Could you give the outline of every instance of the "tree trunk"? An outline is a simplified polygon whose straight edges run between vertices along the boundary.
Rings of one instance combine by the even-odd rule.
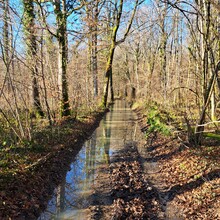
[[[105,76],[104,87],[104,92],[102,102],[102,106],[105,107],[107,106],[108,93],[109,87],[109,83],[110,77],[109,76]],[[105,73],[109,75],[111,73]]]
[[[66,13],[66,4],[65,0],[62,0],[62,11],[61,8],[61,3],[57,2],[55,4],[55,10],[57,25],[57,30],[58,50],[58,86],[60,98],[60,112],[61,116],[69,116],[70,114],[70,109],[68,92],[67,75],[67,46],[67,33],[66,24],[67,20]]]
[[[167,63],[166,53],[167,41],[167,35],[165,31],[165,27],[163,27],[162,34],[161,51],[161,69],[162,81],[162,85],[164,96],[164,100],[166,100],[167,96],[167,73],[166,69]]]
[[[44,115],[41,104],[40,100],[40,96],[39,89],[37,81],[38,69],[36,60],[37,52],[37,43],[35,29],[35,20],[34,7],[33,0],[23,0],[24,8],[24,26],[26,38],[27,51],[28,57],[32,74],[32,96],[33,104],[32,102],[33,108],[33,113],[35,116],[38,115],[41,117],[45,116]]]
[[[212,74],[212,76],[209,82],[208,88],[206,93],[205,96],[204,104],[202,110],[200,117],[197,123],[197,126],[195,132],[195,144],[197,145],[201,144],[202,134],[204,130],[204,126],[203,125],[205,121],[205,117],[206,111],[210,101],[212,93],[213,93],[214,86],[215,82],[218,77],[218,73],[220,70],[220,62],[219,62],[216,67]]]
[[[58,83],[60,98],[61,104],[61,108],[60,113],[61,111],[61,116],[69,116],[70,114],[70,109],[68,93],[68,88],[66,74],[68,73],[66,72],[67,66],[66,47],[65,38],[61,37],[59,37],[59,48],[58,63],[59,67],[58,78]]]
[[[111,98],[111,102],[114,102],[114,93],[113,86],[112,67],[114,54],[116,46],[117,45],[125,41],[126,38],[130,30],[136,11],[139,4],[139,0],[136,0],[135,3],[135,7],[134,7],[132,15],[129,22],[128,21],[128,26],[124,35],[122,39],[118,41],[116,41],[116,38],[118,30],[120,25],[123,8],[124,1],[122,0],[120,0],[117,8],[114,8],[113,16],[114,20],[113,19],[114,24],[112,28],[110,36],[111,36],[110,43],[111,41],[111,44],[107,62],[105,75],[105,79],[104,92],[103,96],[102,105],[106,107],[108,95],[108,89],[109,85],[108,85],[110,82]]]
[[[140,49],[140,37],[138,37],[138,42],[136,43],[135,54],[135,70],[136,80],[137,90],[139,93],[140,88],[139,79],[139,65],[141,52]]]
[[[108,95],[109,85],[110,82],[111,96],[111,102],[115,101],[114,100],[113,86],[112,75],[112,67],[114,54],[115,48],[115,42],[112,42],[112,44],[109,55],[107,64],[106,68],[105,77],[104,86],[104,90],[102,104],[105,108],[107,104]]]
[[[98,27],[97,29],[98,21],[98,1],[96,1],[95,4],[93,14],[94,23],[92,33],[92,69],[93,83],[94,97],[98,96],[98,74],[97,57],[97,45]]]
[[[6,68],[6,80],[7,90],[10,91],[10,65],[9,50],[10,46],[9,33],[9,4],[8,0],[5,0],[4,4],[3,2],[4,18],[3,35],[3,44],[4,49],[3,53],[3,57]]]
[[[115,101],[114,100],[113,83],[112,72],[112,68],[114,53],[116,45],[116,37],[119,26],[122,13],[123,5],[123,0],[120,0],[120,5],[119,3],[118,12],[114,11],[116,19],[114,26],[112,29],[111,40],[111,44],[109,53],[106,68],[105,77],[104,84],[105,82],[104,89],[102,104],[105,108],[107,104],[108,94],[108,89],[109,85],[108,85],[110,82],[111,96],[111,102]]]
[[[52,120],[51,116],[50,109],[48,101],[48,97],[46,83],[44,68],[44,63],[43,56],[44,58],[43,43],[43,36],[44,32],[42,29],[41,36],[40,44],[41,46],[41,72],[43,85],[44,97],[46,108],[47,117],[50,125],[52,125]]]
[[[160,6],[158,1],[157,5],[158,4],[159,22],[161,34],[160,39],[160,58],[161,82],[161,88],[163,93],[164,101],[166,100],[167,96],[167,83],[168,79],[167,74],[167,55],[166,57],[167,41],[168,35],[166,29],[166,19],[168,8],[168,4],[166,3],[163,4],[163,7]]]

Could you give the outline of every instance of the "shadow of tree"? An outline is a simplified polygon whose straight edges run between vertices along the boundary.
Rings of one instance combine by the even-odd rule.
[[[160,147],[166,145],[171,142],[172,142],[172,140],[168,140],[161,143],[152,145],[150,145],[147,149],[148,152],[152,152],[156,150]]]
[[[145,158],[145,161],[148,162],[157,162],[161,160],[169,159],[183,150],[186,149],[185,147],[181,146],[177,148],[172,151],[168,152],[170,153],[162,154],[160,155],[147,158]]]
[[[209,146],[214,147],[220,147],[220,140],[219,139],[209,138],[204,138],[203,143],[202,144],[208,147],[211,147]]]
[[[190,191],[197,188],[202,185],[207,181],[210,181],[215,179],[220,178],[220,169],[213,171],[205,175],[200,177],[194,181],[192,181],[183,185],[178,184],[178,185],[173,186],[169,191],[164,192],[165,196],[166,194],[168,198],[168,201],[172,201],[176,195],[179,195],[185,192]]]
[[[140,155],[138,154],[137,153],[137,142],[135,141],[130,141],[129,143],[125,144],[126,146],[125,148],[120,150],[115,153],[115,155],[113,154],[111,158],[111,164],[113,163],[117,163],[126,161],[129,162],[134,161],[138,159],[140,159]],[[130,157],[126,155],[128,151],[131,153]],[[132,153],[135,154],[136,154],[134,158],[132,155]],[[117,156],[118,155],[120,156]]]
[[[114,199],[111,194],[112,193],[101,192],[103,193],[97,192],[94,193],[87,198],[88,201],[92,201],[90,203],[91,206],[95,206],[102,205],[109,206],[113,204],[113,199]]]

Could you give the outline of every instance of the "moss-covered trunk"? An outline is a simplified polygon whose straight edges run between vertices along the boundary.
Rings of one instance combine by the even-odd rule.
[[[56,16],[57,26],[57,30],[58,50],[59,54],[58,55],[58,84],[60,100],[60,112],[61,116],[69,116],[70,114],[70,109],[68,92],[67,73],[67,56],[68,52],[67,51],[67,31],[66,24],[67,20],[65,4],[65,0],[63,0],[62,3],[62,11],[61,8],[61,3],[55,3],[54,7]]]
[[[114,14],[115,13],[116,20],[114,25],[112,29],[110,42],[111,42],[110,50],[109,51],[108,58],[106,66],[105,78],[104,83],[104,90],[102,102],[102,105],[106,107],[107,103],[108,95],[109,82],[110,83],[111,97],[111,102],[115,101],[114,100],[113,84],[112,71],[112,67],[114,55],[116,44],[116,37],[118,29],[119,29],[123,6],[123,0],[120,0],[120,2],[117,13],[115,10]]]
[[[112,67],[114,54],[115,48],[115,42],[112,42],[112,45],[110,49],[108,60],[106,67],[105,77],[104,84],[104,91],[103,95],[102,104],[105,108],[107,104],[108,95],[109,85],[110,83],[111,95],[111,100],[113,103],[114,99],[113,87],[112,74]]]
[[[140,4],[139,0],[136,0],[134,9],[126,30],[124,36],[121,40],[117,41],[116,38],[118,30],[120,25],[123,8],[124,1],[122,0],[120,0],[117,8],[114,8],[113,15],[113,19],[112,24],[113,22],[113,27],[111,28],[110,39],[111,45],[110,43],[110,48],[107,61],[106,68],[104,86],[104,90],[102,102],[102,105],[106,107],[107,103],[108,95],[108,91],[109,85],[110,83],[111,98],[111,102],[115,101],[114,100],[113,78],[112,71],[112,67],[115,49],[117,45],[125,41],[126,38],[130,30],[138,5]],[[117,6],[117,5],[118,4],[114,5]]]

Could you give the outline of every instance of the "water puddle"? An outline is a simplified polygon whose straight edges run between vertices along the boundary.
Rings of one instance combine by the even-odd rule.
[[[135,137],[136,123],[134,119],[134,114],[126,104],[124,101],[116,101],[116,102],[112,110],[104,117],[99,126],[88,141],[84,145],[79,153],[71,165],[71,169],[67,173],[65,178],[59,186],[54,190],[54,194],[52,198],[48,203],[47,209],[42,213],[38,220],[58,219],[88,219],[88,213],[87,209],[91,203],[91,197],[95,183],[95,179],[98,174],[99,167],[110,163],[110,158],[113,153],[123,147],[126,142],[134,141]]]

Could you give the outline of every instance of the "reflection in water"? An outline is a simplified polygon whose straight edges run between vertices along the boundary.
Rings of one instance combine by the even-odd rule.
[[[136,124],[134,121],[134,116],[130,109],[126,107],[126,103],[122,101],[116,101],[116,102],[110,112],[104,117],[99,126],[93,134],[90,140],[86,142],[74,161],[71,165],[71,170],[67,172],[66,177],[59,186],[55,189],[53,197],[48,203],[48,206],[45,212],[41,214],[38,220],[57,219],[81,219],[79,220],[87,219],[86,209],[91,203],[89,199],[93,193],[93,187],[95,183],[95,178],[98,173],[98,167],[101,165],[110,163],[110,159],[112,152],[120,150],[126,142],[133,142],[135,138]]]

